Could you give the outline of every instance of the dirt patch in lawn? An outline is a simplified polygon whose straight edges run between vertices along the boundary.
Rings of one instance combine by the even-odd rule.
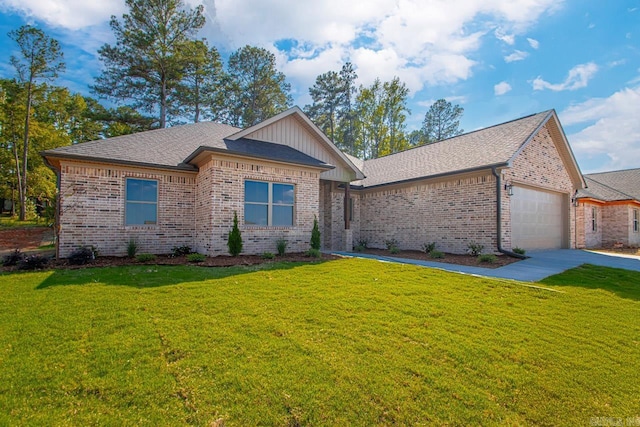
[[[4,255],[18,248],[23,252],[28,252],[37,250],[40,246],[49,244],[53,242],[54,235],[52,227],[10,227],[12,228],[0,229],[0,255]]]
[[[487,268],[497,268],[516,262],[520,261],[520,259],[511,257],[503,254],[499,255],[496,255],[496,261],[492,263],[478,261],[478,257],[469,255],[453,254],[445,253],[443,258],[431,258],[430,255],[420,251],[410,250],[402,250],[398,253],[392,255],[388,250],[380,249],[373,249],[367,248],[363,253],[387,257],[403,258],[437,262],[480,267]]]

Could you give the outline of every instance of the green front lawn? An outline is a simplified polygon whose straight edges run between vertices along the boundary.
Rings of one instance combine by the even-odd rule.
[[[589,425],[593,417],[638,417],[640,408],[640,274],[586,266],[545,281],[541,290],[513,282],[477,278],[424,268],[350,258],[313,265],[275,264],[259,268],[135,267],[0,274],[0,425],[272,425]]]

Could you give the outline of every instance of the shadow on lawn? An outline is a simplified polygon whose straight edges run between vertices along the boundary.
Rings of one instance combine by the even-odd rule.
[[[71,270],[56,270],[35,288],[42,289],[57,286],[80,285],[90,285],[96,283],[117,286],[126,286],[138,288],[150,288],[176,285],[184,283],[228,278],[234,276],[252,273],[258,271],[283,270],[292,269],[310,263],[281,262],[277,263],[267,263],[250,266],[220,267],[202,267],[178,265],[174,266],[164,266],[152,265],[117,267],[90,268]],[[320,264],[328,261],[318,261],[313,264]]]
[[[585,264],[559,274],[543,279],[540,283],[557,286],[566,286],[579,287],[591,289],[599,289],[611,292],[623,298],[631,299],[636,301],[640,300],[640,272],[629,270],[599,266],[588,264]]]

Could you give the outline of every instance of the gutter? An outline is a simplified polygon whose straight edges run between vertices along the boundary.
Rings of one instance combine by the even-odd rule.
[[[497,248],[498,252],[502,253],[509,256],[520,259],[527,259],[528,257],[524,255],[515,253],[511,251],[502,248],[501,241],[501,195],[502,185],[500,175],[497,171],[495,166],[491,167],[491,171],[493,175],[496,179],[496,216],[497,244]]]

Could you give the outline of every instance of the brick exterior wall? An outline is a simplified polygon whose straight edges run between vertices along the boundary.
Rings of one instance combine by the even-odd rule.
[[[503,170],[503,183],[522,184],[556,192],[563,193],[565,200],[565,214],[567,219],[565,224],[566,234],[565,245],[570,248],[575,248],[576,237],[575,218],[575,209],[569,201],[575,192],[574,185],[562,159],[557,150],[548,129],[545,125],[532,140],[513,161],[512,167]],[[511,215],[509,195],[503,191],[502,198],[502,246],[506,249],[511,249]]]
[[[597,248],[602,247],[603,228],[605,228],[603,221],[603,212],[605,208],[601,205],[594,203],[583,201],[581,201],[576,209],[576,248]],[[596,229],[594,232],[592,223],[593,213],[592,208],[596,209]]]
[[[200,167],[196,185],[196,215],[198,219],[196,226],[195,246],[198,251],[211,256],[228,254],[227,239],[233,224],[233,212],[237,213],[244,246],[243,254],[258,254],[268,251],[276,254],[276,240],[283,238],[288,241],[287,252],[300,252],[308,250],[313,224],[314,215],[319,216],[319,171],[295,166],[285,166],[266,162],[214,157]],[[253,180],[291,184],[295,185],[294,227],[265,227],[244,225],[244,180]]]
[[[132,239],[138,243],[140,253],[170,253],[173,246],[186,244],[192,246],[195,235],[195,174],[140,168],[136,169],[111,165],[62,161],[61,166],[60,197],[60,215],[58,228],[59,248],[59,256],[66,257],[77,247],[85,245],[93,245],[99,250],[101,255],[110,255],[121,256],[126,254],[127,244]],[[158,216],[156,225],[125,226],[125,178],[149,179],[158,181]]]
[[[259,254],[267,251],[276,253],[276,241],[282,237],[289,242],[287,250],[292,253],[308,250],[314,215],[319,215],[319,171],[259,162],[212,159],[203,166],[198,174],[87,163],[61,162],[62,174],[60,190],[59,256],[66,257],[79,246],[90,245],[97,247],[101,255],[124,256],[130,239],[135,240],[139,247],[139,253],[168,254],[174,246],[187,245],[200,252],[211,256],[228,254],[227,238],[233,223],[233,212],[237,211],[244,244],[243,254]],[[260,227],[244,225],[244,179],[294,184],[295,190],[294,227]],[[125,226],[125,179],[130,178],[158,180],[158,219],[156,225]]]
[[[361,191],[359,211],[359,238],[366,239],[370,247],[385,248],[384,241],[390,239],[397,239],[400,249],[420,250],[424,243],[436,241],[438,250],[453,253],[465,253],[468,245],[472,241],[484,245],[489,252],[496,248],[495,220],[496,216],[495,191],[495,178],[486,172],[481,175],[463,178],[454,178],[447,181],[431,183],[425,181],[411,185],[398,187],[384,187],[374,190]]]
[[[629,237],[632,225],[630,216],[632,212],[628,204],[615,204],[613,205],[605,205],[603,211],[603,231],[602,246],[606,247],[610,247],[617,244],[629,245]]]
[[[344,188],[338,188],[339,182],[321,181],[321,197],[322,201],[321,205],[322,219],[321,227],[322,241],[322,248],[325,250],[351,250],[352,247],[345,248],[344,239],[345,239],[344,220]],[[351,189],[350,195],[353,205],[353,213],[350,223],[351,236],[353,245],[356,245],[360,237],[360,195],[358,191]]]

